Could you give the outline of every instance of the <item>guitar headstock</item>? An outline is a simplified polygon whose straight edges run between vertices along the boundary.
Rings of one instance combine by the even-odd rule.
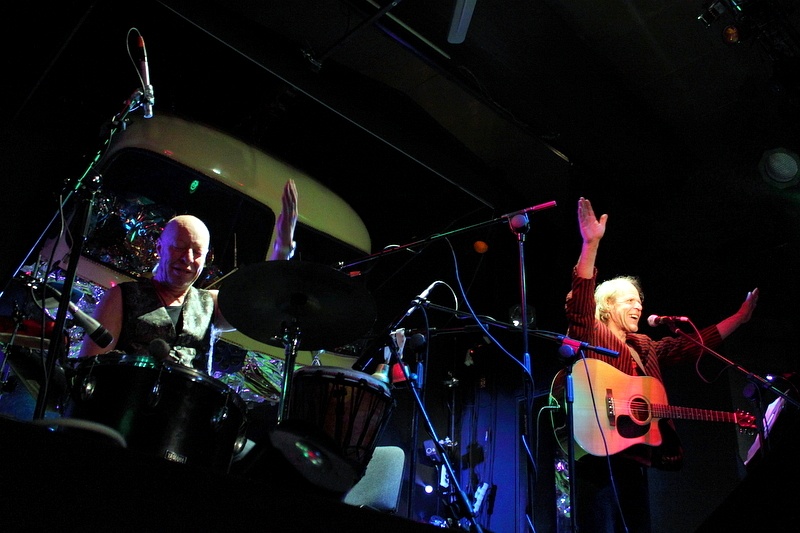
[[[756,417],[749,413],[742,411],[736,411],[735,415],[735,421],[740,430],[749,434],[753,433],[757,430],[756,421]]]

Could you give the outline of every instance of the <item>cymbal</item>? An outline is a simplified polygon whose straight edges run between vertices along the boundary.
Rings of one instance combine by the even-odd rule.
[[[316,350],[340,346],[353,341],[366,333],[376,320],[376,307],[372,296],[361,281],[331,267],[311,262],[294,260],[290,261],[267,261],[241,267],[222,280],[218,298],[220,310],[228,322],[242,333],[255,340],[270,344],[278,337],[282,336],[286,327],[297,326],[299,333],[299,347],[304,350]]]

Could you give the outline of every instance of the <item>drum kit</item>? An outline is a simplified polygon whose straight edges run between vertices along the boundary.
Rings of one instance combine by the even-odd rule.
[[[218,304],[225,318],[241,332],[254,340],[285,347],[285,362],[267,378],[245,364],[242,373],[250,372],[251,381],[280,386],[280,406],[277,423],[271,434],[272,443],[308,480],[326,489],[342,492],[353,486],[363,474],[395,404],[387,384],[363,372],[340,367],[313,366],[294,368],[297,349],[316,350],[349,343],[364,335],[375,322],[376,308],[371,295],[360,280],[327,266],[301,261],[270,261],[243,267],[226,277],[220,287]],[[128,449],[226,473],[247,444],[248,406],[235,388],[211,375],[148,355],[134,355],[113,351],[92,357],[69,359],[64,369],[67,376],[66,393],[56,393],[62,418],[101,424],[119,433]],[[33,343],[31,334],[12,337],[0,339],[7,354],[11,343]],[[46,346],[48,341],[39,334],[37,346]],[[61,430],[73,431],[66,423]]]

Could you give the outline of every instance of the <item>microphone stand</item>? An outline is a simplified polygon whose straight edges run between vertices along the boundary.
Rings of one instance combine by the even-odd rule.
[[[528,449],[527,443],[531,441],[531,428],[529,422],[532,418],[534,391],[532,366],[529,352],[527,300],[527,291],[524,244],[526,235],[530,227],[529,220],[526,213],[520,213],[508,218],[509,227],[516,236],[518,245],[519,294],[520,300],[520,324],[522,335],[522,363],[527,378],[525,382],[525,424],[520,427],[520,441]],[[527,479],[528,483],[528,518],[532,523],[532,511],[534,507],[533,501],[535,492],[534,477],[529,475]],[[531,454],[527,454],[530,470],[535,471],[536,466]]]
[[[73,223],[80,224],[79,231],[72,232],[74,239],[69,251],[69,262],[63,283],[62,294],[72,295],[78,265],[87,236],[95,196],[102,186],[102,176],[94,169],[119,128],[124,128],[128,113],[140,106],[142,93],[138,88],[127,101],[125,107],[111,121],[112,127],[104,146],[97,153],[83,174],[68,193],[60,205],[58,211],[37,242],[41,242],[51,227],[60,216],[72,195],[77,194],[79,198]],[[66,297],[60,299],[46,357],[44,381],[38,395],[33,418],[40,419],[44,418],[49,399],[50,377],[54,374],[57,362],[62,359],[66,347],[65,326],[67,313],[71,299]],[[15,273],[15,277],[25,263],[24,260]]]
[[[414,242],[392,247],[367,256],[347,264],[341,263],[338,268],[345,270],[370,261],[414,247],[429,244],[443,238],[447,238],[454,235],[488,226],[496,223],[505,222],[519,215],[525,215],[530,212],[534,212],[557,206],[555,201],[551,201],[544,203],[529,207],[516,212],[506,214],[494,219],[461,228],[444,233],[439,233],[433,234],[425,238]]]
[[[616,351],[579,341],[560,334],[535,329],[531,334],[560,343],[559,354],[565,360],[564,373],[565,380],[564,387],[566,421],[568,433],[567,447],[569,480],[570,514],[571,531],[578,532],[577,519],[577,497],[575,473],[574,412],[574,393],[573,370],[575,362],[585,356],[583,350],[588,350],[608,356],[616,357],[620,354]]]
[[[407,370],[403,361],[398,352],[396,341],[390,334],[391,340],[388,344],[391,352],[389,364],[391,369],[392,359],[398,363],[400,368],[412,394],[416,407],[414,425],[418,424],[416,413],[420,414],[433,441],[449,477],[453,492],[459,502],[462,516],[460,518],[466,519],[472,526],[471,530],[477,533],[483,533],[482,527],[477,521],[468,498],[461,487],[456,477],[455,472],[450,460],[449,455],[440,441],[432,422],[419,393]],[[400,324],[410,313],[404,313],[401,317],[393,323],[387,331],[391,332],[397,330]],[[412,312],[425,304],[426,300],[416,297],[412,303],[413,307]],[[412,444],[414,454],[416,449],[416,440]],[[413,487],[413,477],[411,481]]]
[[[574,339],[562,334],[541,330],[530,330],[523,328],[526,340],[530,335],[560,343],[559,353],[568,360],[565,366],[565,391],[567,422],[569,435],[568,444],[568,459],[570,478],[570,496],[572,531],[577,531],[575,510],[576,506],[576,486],[574,477],[575,467],[573,406],[574,402],[574,391],[572,377],[572,368],[574,364],[576,351],[588,350],[611,357],[619,357],[619,352]],[[405,379],[409,382],[417,406],[422,415],[452,483],[456,496],[466,511],[468,520],[477,527],[474,514],[467,498],[457,481],[447,452],[437,436],[421,399],[397,353],[397,349],[394,343],[389,343],[393,359],[399,360]],[[416,297],[413,302],[414,307],[430,308],[466,317],[472,315],[468,312],[433,304],[424,299]],[[484,329],[489,325],[512,331],[521,329],[510,324],[486,318],[480,317],[482,323],[480,327]],[[403,314],[388,331],[395,331],[407,314]],[[527,445],[527,439],[522,442],[527,451],[528,460],[532,462],[533,458]]]
[[[708,347],[674,325],[670,322],[669,326],[673,333],[683,337],[729,366],[734,368],[745,376],[749,380],[762,387],[775,393],[796,407],[800,407],[800,401],[793,399],[784,392],[774,386],[769,380],[746,369],[740,365],[730,360]]]
[[[776,387],[767,379],[746,369],[740,365],[728,359],[691,336],[676,326],[673,322],[669,322],[668,325],[673,334],[681,336],[715,357],[726,365],[735,369],[745,376],[748,381],[766,390],[773,392],[785,401],[791,404],[796,408],[800,407],[800,401],[790,397],[786,392],[782,391]],[[758,429],[758,433],[764,450],[768,448],[767,435],[764,426],[764,417],[765,413],[762,412],[760,418]]]
[[[529,379],[526,389],[532,384],[532,374],[530,356],[528,352],[528,334],[524,258],[524,237],[529,227],[527,214],[557,206],[555,200],[503,215],[497,218],[444,233],[433,234],[424,239],[383,250],[348,264],[340,264],[339,269],[349,269],[360,264],[417,246],[428,244],[438,240],[500,222],[507,222],[517,235],[519,252],[522,330],[523,336],[523,365]],[[415,387],[410,388],[440,455],[443,459],[445,468],[454,486],[454,490],[463,507],[463,512],[479,533],[481,530],[475,519],[474,513],[467,497],[457,482],[446,452],[435,433],[433,426]],[[430,306],[426,298],[417,297],[413,301],[412,311],[421,306]],[[533,393],[528,391],[526,395],[526,419],[529,420]],[[388,331],[395,331],[404,318],[409,315],[411,310],[402,315]],[[404,365],[400,359],[400,366],[408,382],[409,378]],[[527,445],[527,437],[528,429],[524,429],[523,445]],[[393,357],[397,358],[396,347],[392,346]],[[530,484],[528,488],[529,499],[533,497]],[[473,316],[466,312],[465,316]],[[530,462],[532,457],[528,454]]]

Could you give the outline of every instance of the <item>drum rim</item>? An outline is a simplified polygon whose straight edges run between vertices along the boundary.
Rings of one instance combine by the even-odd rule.
[[[174,375],[178,374],[186,378],[190,381],[209,385],[221,394],[228,394],[229,397],[244,414],[247,410],[247,404],[240,394],[224,382],[200,370],[188,367],[177,362],[159,361],[153,356],[149,354],[135,354],[114,351],[80,358],[75,369],[76,375],[99,366],[106,367],[118,366],[138,368],[154,371],[162,370]]]
[[[318,376],[330,379],[336,379],[338,375],[343,375],[348,383],[356,384],[363,381],[377,389],[384,391],[387,395],[391,395],[388,385],[374,376],[358,370],[343,368],[332,366],[305,366],[294,371],[293,379],[299,376],[304,377],[309,377]]]

